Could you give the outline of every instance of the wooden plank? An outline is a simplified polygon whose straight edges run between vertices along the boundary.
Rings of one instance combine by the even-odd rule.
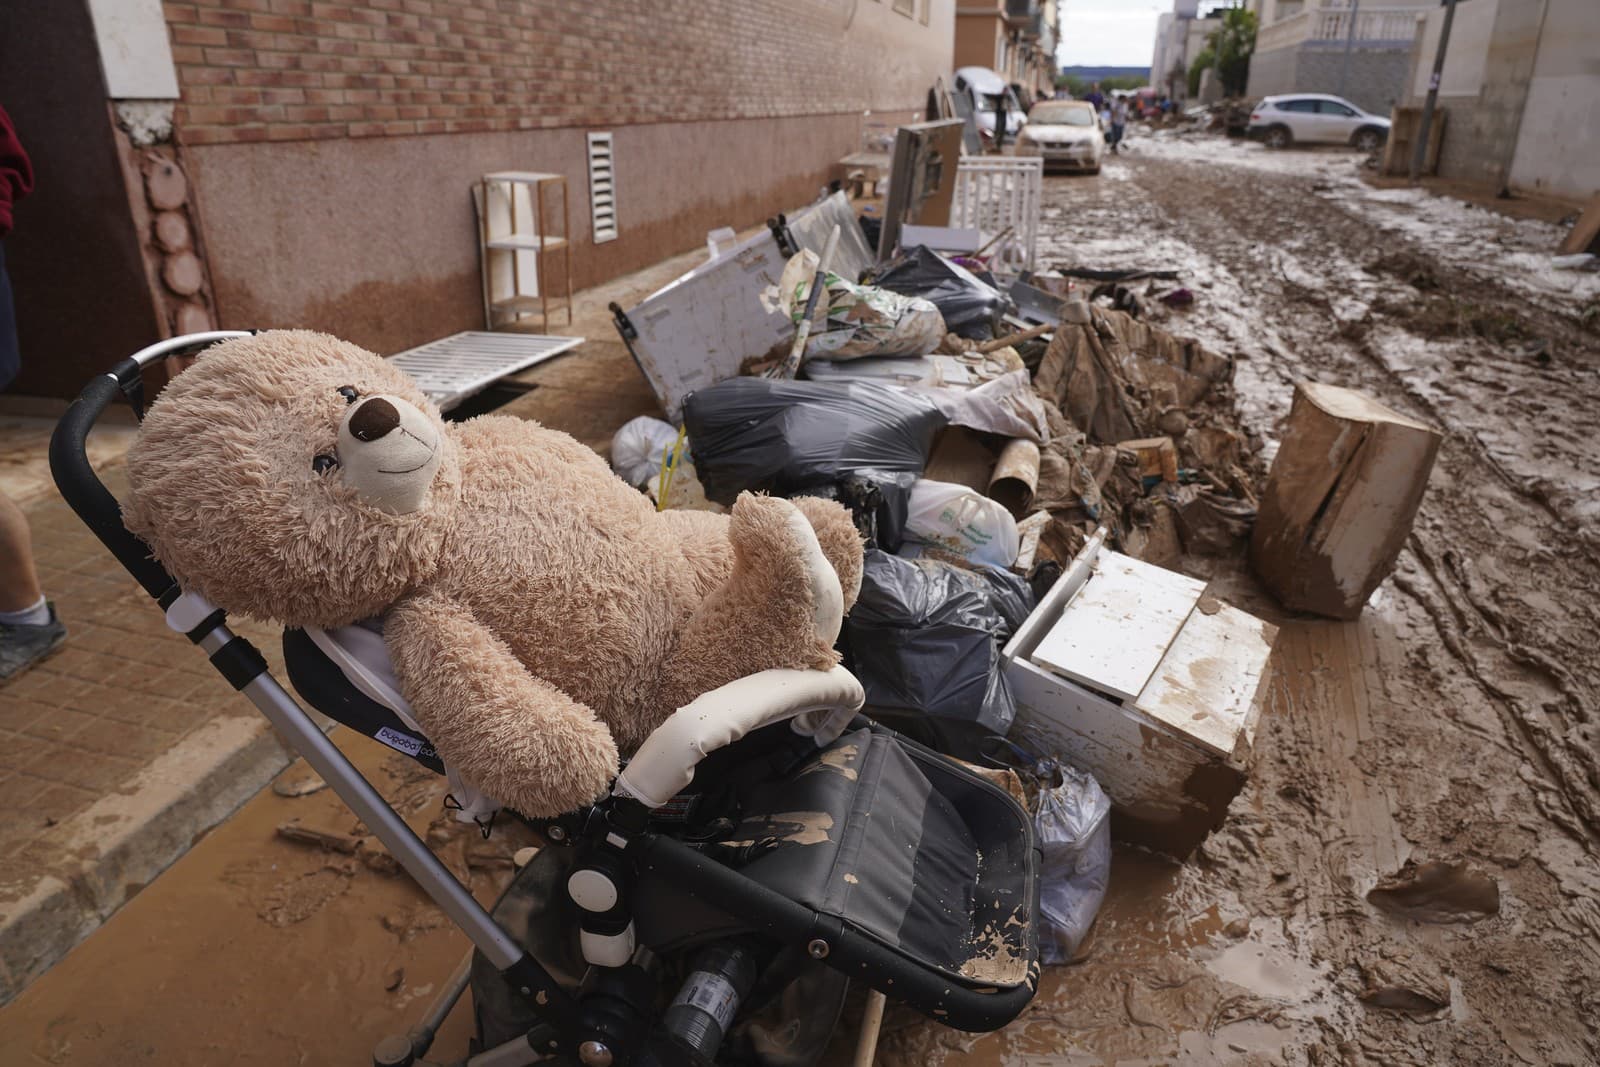
[[[1591,199],[1571,230],[1558,248],[1558,253],[1562,255],[1571,255],[1595,250],[1600,241],[1600,192]]]
[[[1204,582],[1115,553],[1102,553],[1089,580],[1063,611],[1061,620],[1046,633],[1029,658],[1067,677],[1124,700],[1133,700],[1146,686],[1205,589]]]
[[[1136,708],[1218,756],[1233,757],[1249,747],[1246,733],[1253,724],[1252,713],[1277,633],[1276,626],[1206,596],[1186,621],[1135,703]]]

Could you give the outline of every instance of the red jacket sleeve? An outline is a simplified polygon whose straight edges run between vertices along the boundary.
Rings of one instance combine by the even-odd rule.
[[[13,224],[13,204],[30,193],[34,185],[34,177],[31,163],[18,138],[10,118],[4,108],[0,106],[0,237],[4,237],[11,229]]]

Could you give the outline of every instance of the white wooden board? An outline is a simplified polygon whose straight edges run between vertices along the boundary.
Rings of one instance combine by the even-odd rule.
[[[1217,755],[1232,758],[1251,742],[1258,694],[1266,669],[1277,627],[1207,596],[1189,617],[1135,703],[1136,708]]]
[[[1102,553],[1095,561],[1094,572],[1032,652],[1031,660],[1068,678],[1130,702],[1143,691],[1205,589],[1204,582],[1115,553]]]
[[[682,400],[692,391],[737,376],[746,360],[783,356],[794,336],[794,326],[785,314],[764,309],[760,294],[768,286],[777,284],[786,260],[770,232],[765,229],[657,291],[626,313],[638,335],[629,346],[670,421],[680,421]]]

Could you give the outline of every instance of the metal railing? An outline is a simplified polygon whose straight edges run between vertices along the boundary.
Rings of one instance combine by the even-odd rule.
[[[1257,33],[1255,48],[1258,52],[1296,46],[1309,41],[1324,42],[1346,40],[1350,35],[1352,13],[1347,7],[1310,9],[1263,27]],[[1415,37],[1418,17],[1432,9],[1427,6],[1411,5],[1360,9],[1355,16],[1354,40],[1367,44],[1409,45]]]

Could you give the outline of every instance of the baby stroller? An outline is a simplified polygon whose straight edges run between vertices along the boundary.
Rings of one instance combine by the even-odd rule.
[[[1038,974],[1038,855],[1029,818],[1009,793],[979,775],[859,715],[862,688],[846,671],[771,671],[738,680],[697,699],[665,720],[624,767],[608,797],[557,818],[529,822],[545,844],[518,873],[491,912],[481,907],[270,673],[258,650],[230,631],[223,611],[181,589],[122,523],[119,505],[87,462],[86,435],[119,393],[142,415],[142,367],[245,333],[220,331],[174,338],[143,350],[90,382],[60,421],[50,445],[51,470],[66,501],[165,612],[168,625],[200,647],[223,677],[252,701],[472,942],[474,948],[418,1025],[377,1045],[375,1064],[423,1063],[438,1026],[469,984],[477,1025],[468,1064],[500,1067],[549,1059],[595,1067],[632,1064],[695,1067],[724,1062],[799,1067],[816,1061],[837,1023],[849,981],[857,981],[952,1028],[995,1030],[1015,1018],[1032,997]],[[332,631],[288,630],[282,640],[288,675],[303,699],[323,713],[442,774],[448,770],[412,720],[390,674],[379,635],[358,626]]]

